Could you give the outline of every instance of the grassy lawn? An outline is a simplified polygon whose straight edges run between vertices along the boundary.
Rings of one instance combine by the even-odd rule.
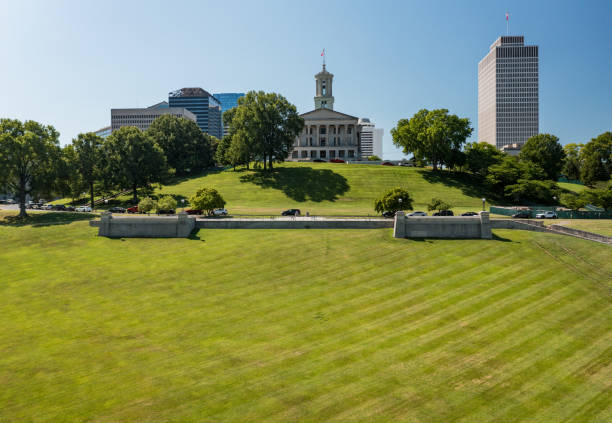
[[[561,219],[557,221],[546,221],[546,224],[558,224],[564,226],[586,231],[608,236],[612,237],[612,219]]]
[[[307,211],[311,214],[340,215],[344,214],[357,215],[374,214],[373,205],[374,199],[378,197],[387,189],[398,186],[407,188],[415,201],[415,209],[426,210],[426,204],[434,197],[439,197],[452,204],[455,211],[460,212],[470,210],[477,211],[481,209],[484,190],[477,180],[468,175],[458,175],[447,172],[436,173],[428,169],[421,169],[372,165],[355,165],[324,163],[288,163],[277,166],[277,170],[271,175],[247,170],[212,172],[205,176],[185,180],[175,185],[165,186],[161,193],[174,195],[178,198],[189,198],[198,189],[204,186],[213,187],[220,191],[226,200],[228,211],[237,214],[278,214],[283,210],[289,208],[300,208],[303,213]]]
[[[558,182],[559,187],[565,190],[567,190],[575,193],[579,193],[589,188],[584,185],[579,184],[564,182]]]
[[[86,221],[0,225],[0,422],[127,422],[284,421],[560,422],[560,421],[605,422],[612,419],[611,247],[570,237],[515,231],[496,231],[497,239],[487,240],[393,240],[390,230],[202,230],[190,239],[100,239]],[[351,188],[344,195],[359,204],[369,190],[361,185],[360,193],[348,196],[353,189],[350,166],[344,174]],[[417,170],[389,169],[387,177],[391,180],[402,175],[417,180]],[[262,189],[262,195],[283,198],[277,188]],[[220,183],[235,177],[221,174],[210,179]],[[186,192],[198,185],[187,184],[181,188]]]

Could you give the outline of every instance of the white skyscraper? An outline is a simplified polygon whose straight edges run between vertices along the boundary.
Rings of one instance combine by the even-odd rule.
[[[361,127],[360,138],[360,155],[362,159],[366,159],[370,156],[375,155],[382,159],[383,152],[382,149],[383,128],[375,128],[375,124],[371,122],[369,118],[360,118],[358,123]]]
[[[478,138],[480,142],[487,142],[501,149],[508,147],[521,147],[527,139],[539,133],[539,91],[538,46],[524,46],[524,36],[501,36],[491,45],[489,53],[478,63]]]

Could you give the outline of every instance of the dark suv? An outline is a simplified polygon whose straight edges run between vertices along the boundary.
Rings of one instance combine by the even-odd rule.
[[[524,210],[516,213],[511,216],[513,218],[530,218],[530,214],[528,211],[524,211]]]
[[[454,215],[453,211],[449,210],[442,210],[440,211],[435,213],[431,216],[454,216]]]
[[[299,216],[300,214],[300,210],[298,209],[290,209],[282,212],[282,216]]]

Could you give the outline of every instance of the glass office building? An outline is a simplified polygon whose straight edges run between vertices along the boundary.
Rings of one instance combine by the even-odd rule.
[[[196,115],[196,122],[202,131],[220,139],[222,136],[223,131],[221,115],[221,103],[212,95],[201,88],[183,88],[169,93],[169,108],[181,107],[186,109]]]
[[[246,95],[243,93],[218,93],[213,96],[219,100],[221,104],[222,113],[235,107],[237,107],[238,103],[238,99]],[[224,136],[228,134],[228,129],[224,124],[223,129],[223,134]]]

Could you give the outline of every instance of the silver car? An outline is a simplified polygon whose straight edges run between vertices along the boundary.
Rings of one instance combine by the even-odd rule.
[[[408,214],[406,215],[409,216],[427,216],[427,213],[422,211],[415,211]]]

